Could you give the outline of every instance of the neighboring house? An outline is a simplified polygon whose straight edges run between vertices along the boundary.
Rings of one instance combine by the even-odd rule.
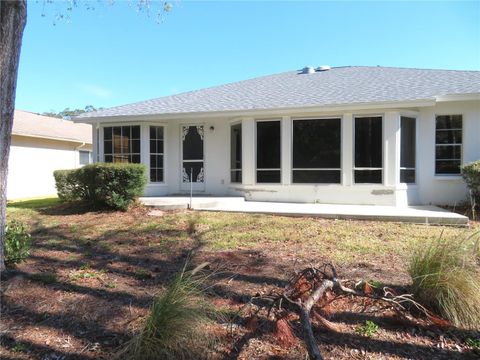
[[[53,171],[59,169],[69,169],[78,167],[91,161],[92,141],[91,126],[57,118],[48,117],[25,111],[15,110],[9,161],[7,189],[7,199],[16,199],[52,195],[56,193]]]
[[[282,73],[83,114],[74,120],[93,125],[95,159],[108,162],[141,162],[147,166],[149,182],[144,193],[149,196],[189,193],[191,177],[194,192],[207,195],[244,195],[247,200],[394,205],[399,206],[418,204],[454,204],[465,200],[468,192],[460,174],[460,165],[480,158],[480,72],[355,66],[310,68]]]

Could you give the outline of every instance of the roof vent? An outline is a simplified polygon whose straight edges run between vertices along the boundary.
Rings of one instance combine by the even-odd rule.
[[[318,72],[327,71],[331,69],[332,68],[328,65],[323,65],[318,67],[314,70]]]
[[[315,69],[313,67],[309,66],[305,66],[301,71],[302,74],[311,74],[315,72]]]

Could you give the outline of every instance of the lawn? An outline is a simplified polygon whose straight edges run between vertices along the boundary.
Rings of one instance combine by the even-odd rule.
[[[441,235],[462,238],[480,230],[478,222],[470,228],[462,228],[374,222],[224,213],[179,211],[162,213],[158,216],[149,216],[147,209],[137,206],[126,212],[88,212],[85,208],[67,206],[52,198],[9,203],[7,216],[27,222],[34,244],[30,258],[8,274],[2,281],[2,312],[0,357],[7,359],[55,359],[59,358],[86,359],[111,358],[119,345],[131,337],[145,317],[154,296],[162,291],[189,257],[192,265],[206,260],[222,268],[222,273],[209,290],[209,299],[214,306],[228,313],[236,311],[252,296],[282,287],[296,268],[331,261],[338,267],[340,277],[355,280],[364,279],[402,289],[408,287],[410,280],[406,269],[409,256],[417,247]],[[343,324],[346,332],[339,335],[317,330],[317,337],[325,357],[338,359],[361,358],[475,358],[466,341],[479,335],[418,328],[409,323],[393,325],[381,317],[374,317],[357,308],[348,315],[333,315],[332,320]],[[212,329],[220,339],[212,354],[212,358],[281,358],[289,359],[304,358],[305,350],[301,342],[288,348],[280,346],[269,332],[251,334],[241,321],[235,333],[230,333],[228,324],[220,322]],[[369,319],[379,326],[374,336],[366,337],[358,333],[358,328]]]

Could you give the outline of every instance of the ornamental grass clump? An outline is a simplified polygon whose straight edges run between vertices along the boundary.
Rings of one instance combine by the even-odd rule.
[[[202,273],[202,268],[206,264],[202,264],[193,271],[182,271],[172,282],[162,294],[155,299],[151,307],[150,312],[143,326],[136,336],[128,342],[118,354],[118,358],[125,359],[145,360],[156,359],[200,359],[208,357],[208,349],[213,339],[206,329],[213,313],[210,307],[206,305],[203,292],[208,275]]]
[[[418,301],[428,308],[449,321],[455,326],[470,329],[480,329],[480,273],[477,258],[479,242],[478,236],[472,236],[466,239],[446,238],[441,236],[426,247],[418,249],[411,258],[409,270],[413,283],[412,284],[414,295]]]

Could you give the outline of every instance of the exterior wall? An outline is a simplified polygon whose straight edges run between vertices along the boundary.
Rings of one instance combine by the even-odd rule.
[[[53,174],[53,170],[75,168],[79,166],[79,158],[78,147],[82,144],[76,143],[13,135],[10,151],[7,187],[7,200],[54,195],[56,194],[55,184]],[[80,150],[91,150],[91,145],[85,145]]]
[[[279,119],[281,123],[281,161],[282,171],[280,184],[255,184],[255,165],[256,161],[255,146],[255,118],[251,117],[183,120],[174,119],[155,122],[145,122],[125,121],[121,123],[105,123],[99,125],[99,137],[103,139],[103,126],[134,124],[140,124],[142,136],[142,162],[149,166],[148,129],[149,124],[165,126],[164,184],[147,184],[145,195],[154,196],[181,194],[188,193],[188,189],[181,187],[181,125],[204,125],[205,131],[204,145],[205,163],[205,186],[203,190],[196,189],[195,193],[220,196],[231,195],[244,195],[247,200],[298,202],[314,202],[344,204],[370,204],[402,206],[420,204],[454,204],[466,200],[467,193],[465,185],[460,176],[439,177],[434,175],[435,157],[435,114],[462,114],[464,122],[463,157],[464,162],[480,159],[480,104],[477,100],[467,102],[447,102],[439,103],[435,106],[416,108],[327,113],[290,115],[286,116],[281,113],[268,119]],[[314,118],[320,116],[333,116],[342,118],[342,151],[341,155],[342,177],[342,184],[322,184],[312,185],[291,183],[292,151],[291,134],[292,118]],[[381,115],[383,119],[383,184],[354,184],[353,175],[354,143],[354,119],[356,115]],[[417,118],[416,175],[416,184],[410,185],[400,183],[399,171],[400,163],[400,118],[403,115]],[[243,184],[230,184],[230,125],[237,122],[242,122],[242,164]],[[103,160],[103,143],[99,141],[99,159]]]
[[[462,149],[463,163],[467,163],[475,160],[480,160],[480,102],[471,101],[469,102],[452,102],[440,103],[433,107],[419,109],[421,120],[419,124],[418,133],[422,136],[417,140],[418,149],[417,154],[418,164],[417,169],[419,202],[423,204],[447,204],[454,205],[467,200],[468,192],[465,184],[460,175],[448,176],[436,176],[434,159],[435,157],[435,115],[454,115],[459,114],[463,115],[463,144]]]

